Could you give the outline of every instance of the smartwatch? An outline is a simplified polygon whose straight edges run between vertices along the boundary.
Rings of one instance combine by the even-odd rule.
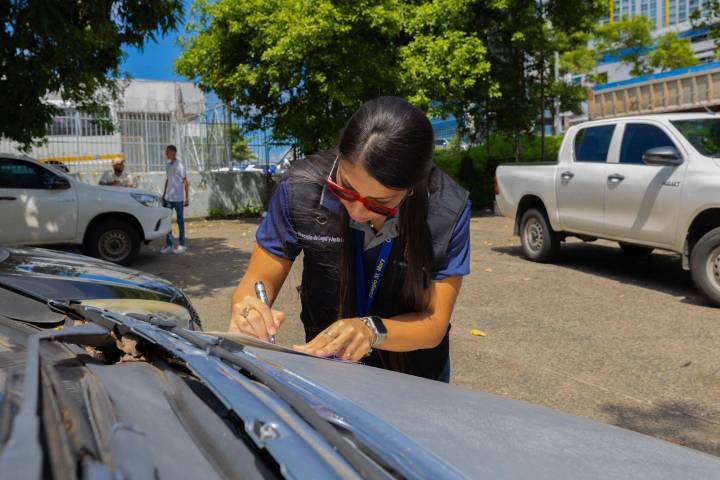
[[[387,330],[381,318],[377,316],[370,316],[361,318],[361,321],[374,333],[374,338],[372,343],[371,348],[376,348],[384,342],[387,336]]]

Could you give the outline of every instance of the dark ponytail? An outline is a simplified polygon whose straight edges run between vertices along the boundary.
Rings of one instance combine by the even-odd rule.
[[[426,308],[429,300],[429,273],[433,259],[431,237],[427,226],[428,204],[428,177],[433,164],[434,146],[434,133],[431,125],[424,113],[401,98],[393,97],[381,97],[363,104],[347,123],[341,134],[337,148],[340,159],[361,165],[371,176],[386,187],[398,189],[410,189],[410,193],[402,203],[399,214],[400,223],[399,236],[394,247],[391,261],[404,266],[402,275],[395,274],[383,280],[382,291],[392,287],[396,293],[398,302],[407,312],[422,311]],[[340,318],[355,317],[354,258],[354,236],[350,233],[348,213],[343,209],[343,249],[340,271]]]

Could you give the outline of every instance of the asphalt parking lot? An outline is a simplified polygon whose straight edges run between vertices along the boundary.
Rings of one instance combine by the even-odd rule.
[[[544,405],[563,411],[642,432],[720,456],[720,310],[712,307],[694,290],[689,274],[681,270],[678,256],[658,252],[639,260],[628,260],[609,242],[584,243],[571,241],[563,246],[559,260],[553,264],[535,264],[520,258],[519,240],[512,236],[512,221],[497,217],[480,217],[472,219],[472,274],[465,280],[451,328],[452,380],[454,384]],[[188,255],[159,255],[157,245],[146,248],[134,267],[166,278],[183,288],[204,320],[205,330],[226,329],[231,291],[243,273],[254,244],[255,221],[200,221],[188,223]],[[287,344],[302,342],[298,297],[295,288],[299,283],[299,268],[296,264],[275,306],[288,312],[288,323],[278,336],[278,343]],[[470,335],[473,327],[486,332],[485,338]],[[467,415],[482,415],[483,411],[472,411]]]

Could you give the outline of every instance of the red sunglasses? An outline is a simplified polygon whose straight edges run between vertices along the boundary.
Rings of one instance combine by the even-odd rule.
[[[336,158],[335,162],[327,179],[326,180],[327,187],[334,195],[340,199],[351,202],[359,202],[363,204],[365,208],[375,213],[388,217],[395,216],[398,212],[397,208],[388,207],[376,201],[361,196],[355,192],[337,183],[331,179],[339,158]]]

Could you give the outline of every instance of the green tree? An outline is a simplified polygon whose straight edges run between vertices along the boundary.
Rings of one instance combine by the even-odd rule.
[[[40,0],[16,1],[0,0],[0,17],[4,26],[0,31],[0,106],[2,113],[0,120],[0,136],[15,140],[28,147],[47,135],[47,126],[58,109],[44,100],[49,93],[59,93],[62,98],[87,111],[101,112],[106,99],[116,99],[119,91],[119,66],[123,57],[122,48],[126,46],[142,48],[147,40],[174,29],[183,11],[182,1],[178,0],[149,0],[141,2],[128,0],[79,2],[75,1],[52,2]]]
[[[381,95],[400,94],[398,38],[402,36],[401,2],[393,0],[360,0],[352,2],[338,2],[327,0],[220,0],[213,4],[200,0],[193,6],[193,20],[188,25],[189,36],[183,40],[184,51],[175,66],[179,73],[197,81],[202,89],[215,91],[234,113],[246,119],[245,127],[249,130],[270,129],[277,140],[297,140],[304,151],[309,152],[332,144],[345,121],[362,102]]]
[[[491,10],[478,13],[477,25],[487,32],[488,59],[492,65],[491,76],[500,86],[500,94],[489,102],[487,113],[491,127],[487,131],[498,131],[513,135],[515,148],[515,158],[520,158],[521,134],[529,134],[537,130],[537,123],[547,109],[555,115],[561,111],[578,110],[585,93],[577,86],[567,84],[555,75],[555,54],[575,48],[581,44],[581,34],[595,24],[601,13],[602,3],[598,1],[556,0],[537,2],[530,0],[507,0],[495,4]]]
[[[636,76],[652,73],[657,70],[665,71],[694,65],[698,62],[694,55],[690,40],[686,38],[680,39],[675,32],[668,32],[653,40],[651,33],[652,23],[641,15],[596,27],[591,34],[583,35],[585,41],[574,49],[564,53],[560,61],[564,71],[577,74],[588,74],[588,81],[597,83],[600,79],[594,72],[597,61],[607,54],[619,57],[621,62],[632,65],[631,75]]]
[[[277,140],[297,140],[305,152],[333,144],[342,125],[361,102],[382,95],[402,95],[434,116],[454,115],[458,119],[462,133],[474,143],[494,131],[510,132],[516,136],[534,131],[542,107],[579,103],[579,87],[566,85],[554,79],[554,51],[576,47],[576,33],[588,30],[598,17],[601,0],[405,0],[361,0],[353,2],[324,0],[220,0],[215,3],[199,0],[195,5],[187,36],[183,41],[184,52],[176,64],[178,72],[198,82],[204,90],[214,90],[235,114],[249,120],[245,125],[248,130],[271,129]]]
[[[593,72],[602,56],[601,52],[591,46],[592,37],[591,33],[584,32],[577,35],[575,39],[577,43],[575,48],[567,49],[560,55],[559,61],[561,74],[585,74],[587,83],[602,83],[600,77]]]
[[[702,0],[699,4],[698,8],[690,12],[689,18],[696,28],[708,28],[708,38],[714,41],[716,47],[714,53],[715,59],[720,58],[720,44],[720,22],[717,21],[720,16],[720,0]]]
[[[409,45],[402,47],[404,82],[411,99],[436,115],[452,114],[458,119],[461,132],[474,145],[483,136],[489,149],[489,135],[495,130],[513,135],[517,149],[515,156],[519,156],[520,134],[533,132],[543,109],[578,110],[585,93],[581,86],[567,84],[554,76],[554,52],[574,48],[583,43],[579,35],[591,28],[602,12],[602,1],[552,0],[540,2],[532,0],[475,1],[459,0],[432,0],[418,3],[407,9],[405,29],[410,38]]]
[[[693,51],[691,42],[689,38],[679,38],[675,32],[669,32],[658,37],[656,41],[657,48],[648,53],[647,58],[648,63],[653,69],[657,69],[663,71],[687,67],[699,63]]]
[[[231,125],[230,130],[231,149],[232,159],[238,161],[249,160],[257,158],[250,148],[248,139],[244,136],[241,128],[236,125]]]
[[[636,76],[642,75],[652,72],[651,68],[648,64],[645,56],[654,43],[651,34],[652,23],[645,16],[635,16],[631,18],[624,18],[618,22],[608,23],[597,28],[595,38],[597,42],[596,49],[600,52],[620,57],[621,62],[632,65],[631,75]]]
[[[408,7],[404,17],[406,21],[404,30],[410,38],[408,44],[401,47],[401,83],[410,101],[437,117],[452,115],[458,119],[460,134],[474,144],[483,132],[485,112],[489,99],[499,95],[498,83],[490,77],[491,66],[486,57],[487,52],[482,35],[473,22],[475,15],[474,9],[479,2],[469,2],[462,0],[433,0],[417,5]]]

